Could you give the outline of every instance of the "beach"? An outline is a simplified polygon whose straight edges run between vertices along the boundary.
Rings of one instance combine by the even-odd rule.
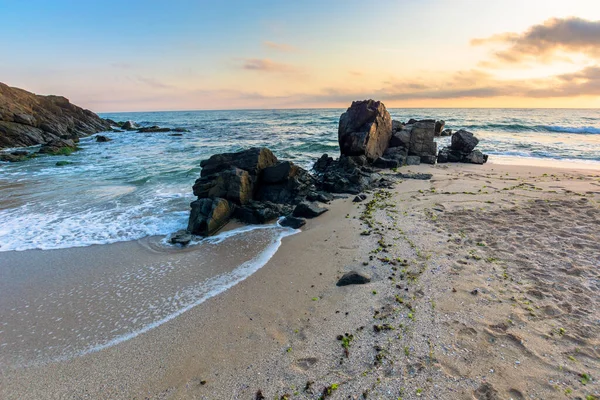
[[[100,350],[65,359],[19,367],[3,364],[0,373],[0,397],[8,399],[35,398],[196,398],[200,399],[253,398],[333,398],[545,399],[598,396],[600,314],[596,292],[600,289],[599,207],[600,171],[577,164],[564,168],[489,163],[484,165],[450,164],[410,166],[386,173],[398,181],[393,189],[373,190],[364,202],[354,203],[350,197],[333,201],[328,212],[308,222],[301,232],[281,238],[281,245],[266,264],[224,292],[215,295],[171,319],[136,336]],[[38,278],[48,285],[55,279],[75,279],[67,273],[85,260],[97,268],[139,262],[140,258],[179,259],[189,267],[198,262],[194,257],[181,257],[181,251],[193,254],[194,250],[159,251],[150,238],[134,241],[78,248],[3,253],[2,271],[15,264],[28,264],[32,270],[46,262],[56,263],[65,272],[52,272]],[[336,287],[337,279],[350,270],[366,273],[372,279],[369,284]],[[431,180],[401,178],[395,174],[431,173]],[[13,287],[26,291],[26,283]]]

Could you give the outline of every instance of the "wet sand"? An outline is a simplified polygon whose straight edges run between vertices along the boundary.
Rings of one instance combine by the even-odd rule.
[[[281,248],[266,265],[237,285],[148,332],[104,350],[57,362],[23,368],[3,365],[0,371],[0,398],[146,398],[253,399],[260,390],[266,398],[318,398],[322,395],[333,398],[544,399],[597,396],[600,390],[600,315],[599,306],[600,278],[600,175],[599,171],[489,164],[404,167],[401,171],[433,173],[432,181],[403,179],[393,190],[370,194],[366,202],[357,204],[348,199],[335,201],[325,215],[310,221],[301,233],[284,238]],[[133,264],[150,251],[143,241],[79,249],[81,257],[94,258],[97,267],[114,267],[114,259]],[[336,280],[347,270],[365,271],[373,282],[360,286],[335,287]],[[15,265],[30,259],[34,270],[45,258],[29,251],[10,254]],[[71,250],[59,251],[66,269],[78,259]],[[3,308],[9,297],[1,294]],[[38,281],[53,280],[42,275]]]

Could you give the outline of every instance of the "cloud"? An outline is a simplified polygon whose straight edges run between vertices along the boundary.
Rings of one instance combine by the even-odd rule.
[[[254,58],[250,59],[244,59],[241,68],[245,70],[256,71],[271,73],[284,73],[288,74],[301,72],[297,68],[289,64],[276,62],[269,59],[261,59]]]
[[[281,43],[277,43],[269,41],[265,41],[264,40],[263,45],[269,49],[281,52],[294,52],[298,49],[293,46],[287,44]]]
[[[548,20],[541,24],[533,26],[523,33],[503,33],[484,38],[477,38],[470,41],[473,46],[498,44],[508,46],[507,48],[494,53],[494,59],[507,63],[516,63],[528,60],[545,62],[556,61],[558,57],[563,60],[569,60],[561,53],[581,53],[596,58],[600,57],[600,21],[592,21],[574,17],[560,19],[556,18]]]
[[[170,89],[174,87],[172,86],[164,83],[152,78],[143,77],[141,76],[137,76],[136,79],[140,82],[145,84],[153,88],[160,89]]]

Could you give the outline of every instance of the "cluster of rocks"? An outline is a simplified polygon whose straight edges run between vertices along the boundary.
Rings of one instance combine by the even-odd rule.
[[[198,199],[191,203],[191,210],[187,232],[204,236],[214,234],[232,218],[251,224],[261,224],[275,219],[283,215],[292,215],[298,218],[311,218],[321,214],[327,210],[317,205],[316,201],[327,203],[334,197],[330,194],[317,189],[315,177],[302,168],[289,161],[280,161],[268,148],[252,148],[241,152],[217,154],[201,162],[202,171],[200,177],[193,186],[193,192]],[[285,223],[291,226],[301,226],[304,221],[291,219]]]
[[[488,159],[488,155],[484,154],[480,151],[475,149],[479,141],[471,132],[462,129],[451,135],[451,145],[440,150],[437,159],[437,163],[458,162],[480,164],[486,163]]]
[[[115,131],[135,131],[138,133],[158,133],[175,132],[178,136],[182,133],[189,132],[187,129],[178,127],[176,128],[161,127],[156,125],[144,127],[139,126],[133,121],[120,121],[118,122],[111,119],[105,119],[112,127],[116,127],[119,129],[111,128]]]
[[[71,104],[69,100],[61,96],[43,96],[32,93],[0,83],[0,148],[24,147],[45,144],[49,144],[49,150],[66,141],[69,146],[77,142],[80,137],[111,129],[109,123],[92,112]]]
[[[223,227],[232,217],[246,223],[261,224],[285,215],[282,225],[297,228],[305,224],[304,218],[316,217],[327,210],[317,204],[330,202],[336,194],[356,194],[355,201],[362,201],[367,197],[361,192],[376,188],[389,188],[395,183],[379,173],[381,168],[394,168],[422,163],[434,164],[438,158],[435,136],[447,135],[450,131],[444,128],[444,121],[410,119],[406,124],[392,120],[384,104],[376,100],[355,101],[340,118],[338,133],[340,156],[337,160],[324,153],[315,163],[312,174],[289,161],[280,161],[268,148],[253,148],[235,153],[217,154],[201,162],[201,176],[194,184],[193,191],[198,200],[191,203],[191,211],[187,230],[178,232],[170,238],[172,242],[185,244],[191,240],[191,234],[207,236],[213,234]],[[474,141],[461,130],[452,136],[453,147],[440,151],[455,157],[460,152],[460,161],[475,162],[478,154],[466,147]],[[411,179],[431,179],[431,174],[409,174]],[[127,123],[118,126],[137,130],[134,125]]]

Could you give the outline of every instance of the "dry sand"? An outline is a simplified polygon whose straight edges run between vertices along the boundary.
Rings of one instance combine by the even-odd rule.
[[[241,283],[167,323],[133,339],[96,353],[39,367],[0,370],[0,399],[90,398],[255,399],[259,389],[265,398],[482,399],[535,399],[592,398],[600,396],[600,228],[600,175],[599,171],[489,164],[483,166],[453,165],[407,167],[400,170],[433,173],[432,180],[404,179],[392,190],[374,193],[363,203],[352,203],[350,199],[336,201],[325,215],[310,221],[301,233],[284,239],[282,247],[263,268]],[[366,271],[373,282],[359,286],[335,287],[336,279],[349,270]],[[127,252],[140,244],[130,243],[116,247],[102,246],[95,252]]]

